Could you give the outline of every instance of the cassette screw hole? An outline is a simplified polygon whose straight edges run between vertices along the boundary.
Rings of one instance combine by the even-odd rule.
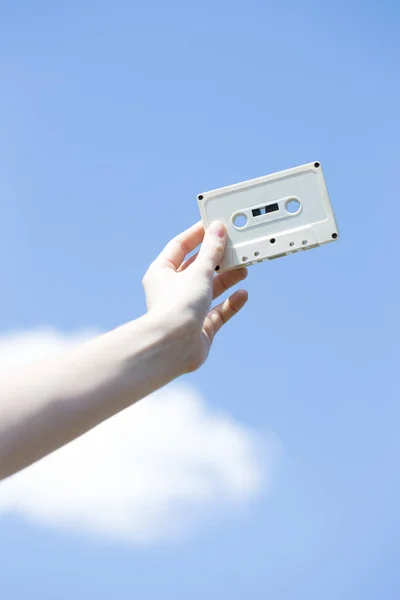
[[[300,208],[300,203],[297,199],[293,198],[292,197],[286,204],[286,209],[290,214],[294,214],[298,212]]]
[[[215,268],[215,271],[219,271],[220,267],[218,264]]]
[[[315,168],[319,168],[320,167],[320,163],[319,162],[315,162],[314,165]]]
[[[254,256],[257,257],[261,254],[259,253],[261,252],[257,251],[255,253],[254,251]]]
[[[204,196],[200,194],[199,196],[198,194],[198,200],[203,200]]]
[[[248,220],[246,215],[242,213],[235,215],[235,216],[233,220],[234,226],[238,228],[243,228],[247,224],[247,220]]]
[[[337,233],[333,233],[332,236],[333,239],[337,239],[338,235]]]
[[[293,247],[295,245],[293,241],[292,240],[289,244],[290,247]]]
[[[247,262],[248,258],[247,256],[243,256],[242,259],[243,262]]]
[[[270,241],[271,244],[274,244],[276,242],[275,238],[271,238]]]
[[[308,241],[307,240],[303,240],[302,243],[303,246],[307,246],[308,245]]]

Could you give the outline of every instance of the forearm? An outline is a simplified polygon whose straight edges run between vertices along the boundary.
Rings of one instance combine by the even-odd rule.
[[[185,371],[185,335],[170,328],[167,321],[148,314],[143,317],[97,338],[79,348],[54,359],[24,366],[19,371],[4,373],[0,377],[0,479],[12,474],[74,439],[98,424],[164,385]]]

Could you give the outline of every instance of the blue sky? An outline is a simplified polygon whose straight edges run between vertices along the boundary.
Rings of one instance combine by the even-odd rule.
[[[144,312],[141,278],[149,263],[169,238],[199,219],[196,193],[320,159],[342,236],[339,243],[251,268],[247,284],[250,297],[244,313],[220,335],[207,365],[184,380],[205,398],[208,406],[262,435],[275,434],[282,448],[269,493],[253,499],[245,515],[213,521],[185,540],[140,547],[58,531],[10,514],[0,518],[0,556],[3,565],[0,592],[4,598],[119,598],[192,598],[356,599],[399,598],[400,586],[398,570],[400,473],[399,408],[395,364],[398,354],[395,203],[397,194],[400,87],[397,68],[400,54],[398,5],[390,3],[203,2],[115,2],[5,2],[0,10],[0,156],[2,291],[0,298],[2,336],[48,326],[67,336],[84,329],[107,330]]]

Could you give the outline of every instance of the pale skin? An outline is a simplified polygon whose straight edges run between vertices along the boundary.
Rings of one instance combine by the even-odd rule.
[[[45,360],[0,374],[0,479],[6,478],[68,443],[97,425],[180,376],[198,369],[206,361],[216,334],[247,302],[247,291],[240,289],[212,309],[211,302],[245,278],[248,271],[244,268],[216,275],[215,268],[221,260],[226,246],[226,231],[222,223],[212,223],[205,233],[202,223],[197,223],[170,241],[150,266],[143,279],[147,308],[146,314],[88,342],[79,348],[49,360]],[[192,258],[185,258],[199,246],[199,250]]]

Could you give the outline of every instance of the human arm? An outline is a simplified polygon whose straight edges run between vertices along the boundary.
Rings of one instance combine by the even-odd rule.
[[[148,311],[145,315],[112,331],[100,336],[76,349],[49,360],[34,363],[0,374],[0,479],[11,475],[74,439],[115,414],[181,375],[196,369],[206,360],[216,332],[246,303],[247,293],[241,290],[210,311],[211,301],[247,276],[245,269],[214,275],[214,271],[223,254],[226,242],[226,232],[222,226],[209,227],[205,236],[202,225],[198,223],[171,241],[152,264],[143,279]],[[197,255],[185,262],[186,255],[201,244]]]

